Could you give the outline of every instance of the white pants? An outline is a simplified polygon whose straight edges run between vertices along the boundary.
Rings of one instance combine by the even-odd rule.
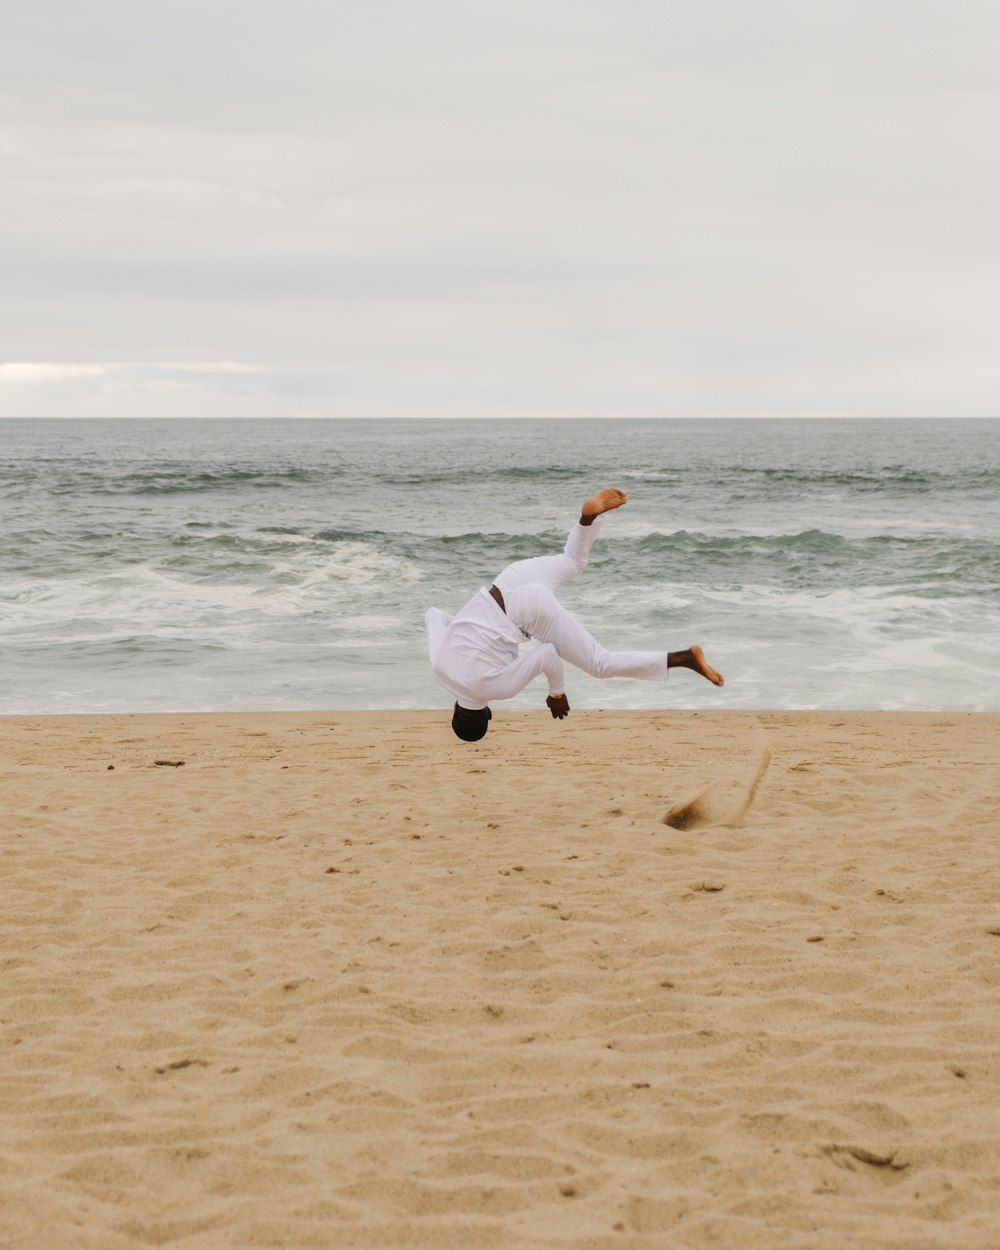
[[[628,677],[663,680],[668,676],[666,651],[609,651],[600,645],[556,599],[554,588],[576,577],[587,567],[590,550],[605,519],[600,515],[590,526],[575,524],[561,555],[532,558],[509,564],[494,581],[504,599],[506,614],[528,637],[552,644],[561,658],[597,678]]]

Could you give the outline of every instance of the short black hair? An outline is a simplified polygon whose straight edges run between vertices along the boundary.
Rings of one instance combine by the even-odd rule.
[[[454,732],[462,741],[473,742],[480,740],[487,732],[492,715],[491,709],[487,707],[482,709],[474,710],[462,708],[456,701],[451,724]]]

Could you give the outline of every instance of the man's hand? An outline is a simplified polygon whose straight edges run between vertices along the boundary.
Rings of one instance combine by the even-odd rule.
[[[549,695],[546,700],[547,705],[551,712],[553,718],[562,719],[566,717],[570,711],[570,707],[567,697],[564,693],[557,695]]]

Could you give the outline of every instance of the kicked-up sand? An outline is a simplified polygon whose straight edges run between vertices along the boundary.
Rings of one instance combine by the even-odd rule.
[[[488,738],[470,747],[451,737],[447,712],[2,718],[0,728],[0,1245],[21,1250],[266,1247],[647,1250],[732,1247],[993,1250],[1000,1234],[1000,715],[575,711],[566,721],[498,709]],[[695,802],[678,829],[663,817]]]

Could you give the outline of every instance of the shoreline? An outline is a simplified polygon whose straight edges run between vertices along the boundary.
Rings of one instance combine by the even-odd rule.
[[[499,708],[487,738],[471,747],[452,737],[446,711],[114,714],[0,717],[0,804],[6,828],[0,884],[0,1163],[0,1221],[13,1243],[121,1250],[145,1243],[205,1250],[250,1245],[402,1250],[439,1246],[661,1250],[665,1240],[692,1250],[741,1243],[833,1250],[852,1240],[874,1249],[984,1250],[993,1243],[1000,1068],[995,1059],[1000,853],[996,831],[1000,714],[975,712],[573,711],[567,721]],[[665,812],[701,794],[700,817],[682,829],[661,823]],[[771,762],[743,819],[734,819],[766,752]]]

